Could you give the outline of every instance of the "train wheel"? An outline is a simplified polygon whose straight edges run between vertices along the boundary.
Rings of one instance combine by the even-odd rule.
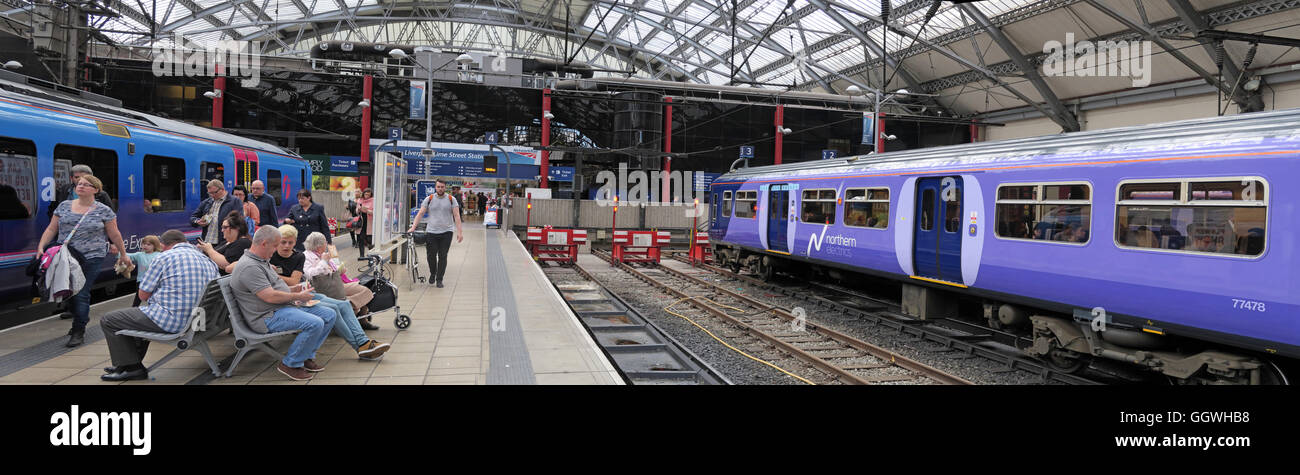
[[[1048,353],[1044,358],[1049,366],[1058,371],[1069,373],[1077,373],[1088,366],[1088,361],[1084,356],[1073,351],[1061,349],[1054,340]]]
[[[1265,360],[1261,370],[1261,385],[1290,385],[1289,377],[1282,367],[1270,360]]]
[[[764,281],[771,281],[775,274],[771,259],[765,255],[759,260],[758,271],[759,277]]]

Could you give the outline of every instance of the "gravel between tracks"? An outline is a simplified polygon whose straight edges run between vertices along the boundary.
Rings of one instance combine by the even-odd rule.
[[[599,281],[601,285],[612,291],[652,322],[737,385],[804,385],[805,383],[741,355],[721,344],[702,331],[681,318],[667,313],[662,309],[678,300],[647,285],[621,270],[611,269],[587,268]],[[550,278],[557,284],[588,282],[578,274],[550,274]],[[689,309],[690,305],[684,302],[672,308],[680,313],[685,313],[678,309]],[[788,371],[801,374],[793,368],[784,368]],[[717,330],[710,328],[716,335]]]
[[[982,385],[1043,385],[1039,377],[1023,371],[1007,371],[1004,365],[979,357],[960,359],[932,350],[942,346],[928,341],[915,341],[913,337],[900,334],[889,328],[870,324],[851,315],[847,315],[829,306],[821,306],[773,293],[741,281],[711,273],[703,273],[696,276],[706,281],[725,285],[728,289],[786,309],[804,308],[809,322],[838,331],[896,352],[910,358]]]

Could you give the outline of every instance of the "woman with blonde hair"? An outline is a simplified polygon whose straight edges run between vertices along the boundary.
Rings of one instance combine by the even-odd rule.
[[[43,253],[47,245],[57,242],[69,247],[81,266],[85,283],[72,298],[70,307],[74,318],[69,332],[70,338],[65,346],[74,347],[84,343],[85,328],[89,321],[90,297],[93,284],[100,273],[100,265],[106,257],[110,246],[116,250],[118,263],[129,267],[130,263],[116,220],[116,213],[109,206],[95,200],[97,194],[103,190],[103,182],[91,174],[84,174],[74,181],[74,197],[58,204],[45,231],[41,236],[37,247],[38,253]]]

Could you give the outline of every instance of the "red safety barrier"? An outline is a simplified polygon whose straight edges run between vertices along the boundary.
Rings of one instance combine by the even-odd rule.
[[[696,232],[689,251],[689,260],[692,265],[713,263],[713,255],[707,232]]]
[[[547,226],[543,228],[528,228],[527,235],[527,247],[536,261],[548,261],[573,264],[577,259],[579,246],[587,242],[587,231],[583,229],[557,229]]]
[[[623,263],[632,262],[652,262],[656,264],[660,262],[660,247],[668,244],[671,237],[669,231],[621,230],[615,230],[613,234],[613,260]]]

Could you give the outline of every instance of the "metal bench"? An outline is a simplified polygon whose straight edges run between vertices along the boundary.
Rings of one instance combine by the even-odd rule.
[[[207,286],[191,310],[182,331],[177,333],[165,333],[136,330],[118,330],[116,335],[139,338],[170,345],[176,345],[175,349],[149,367],[147,371],[152,372],[180,354],[191,349],[197,350],[201,354],[215,376],[221,376],[219,365],[211,351],[207,341],[230,327],[227,309],[218,281],[211,281]]]
[[[225,374],[227,378],[231,376],[234,370],[245,355],[256,348],[273,355],[278,361],[286,356],[270,345],[269,341],[282,337],[295,335],[302,330],[297,330],[268,333],[260,333],[250,329],[242,312],[239,308],[229,281],[230,276],[224,276],[217,280],[224,298],[225,305],[229,312],[229,321],[235,340],[236,354]]]

